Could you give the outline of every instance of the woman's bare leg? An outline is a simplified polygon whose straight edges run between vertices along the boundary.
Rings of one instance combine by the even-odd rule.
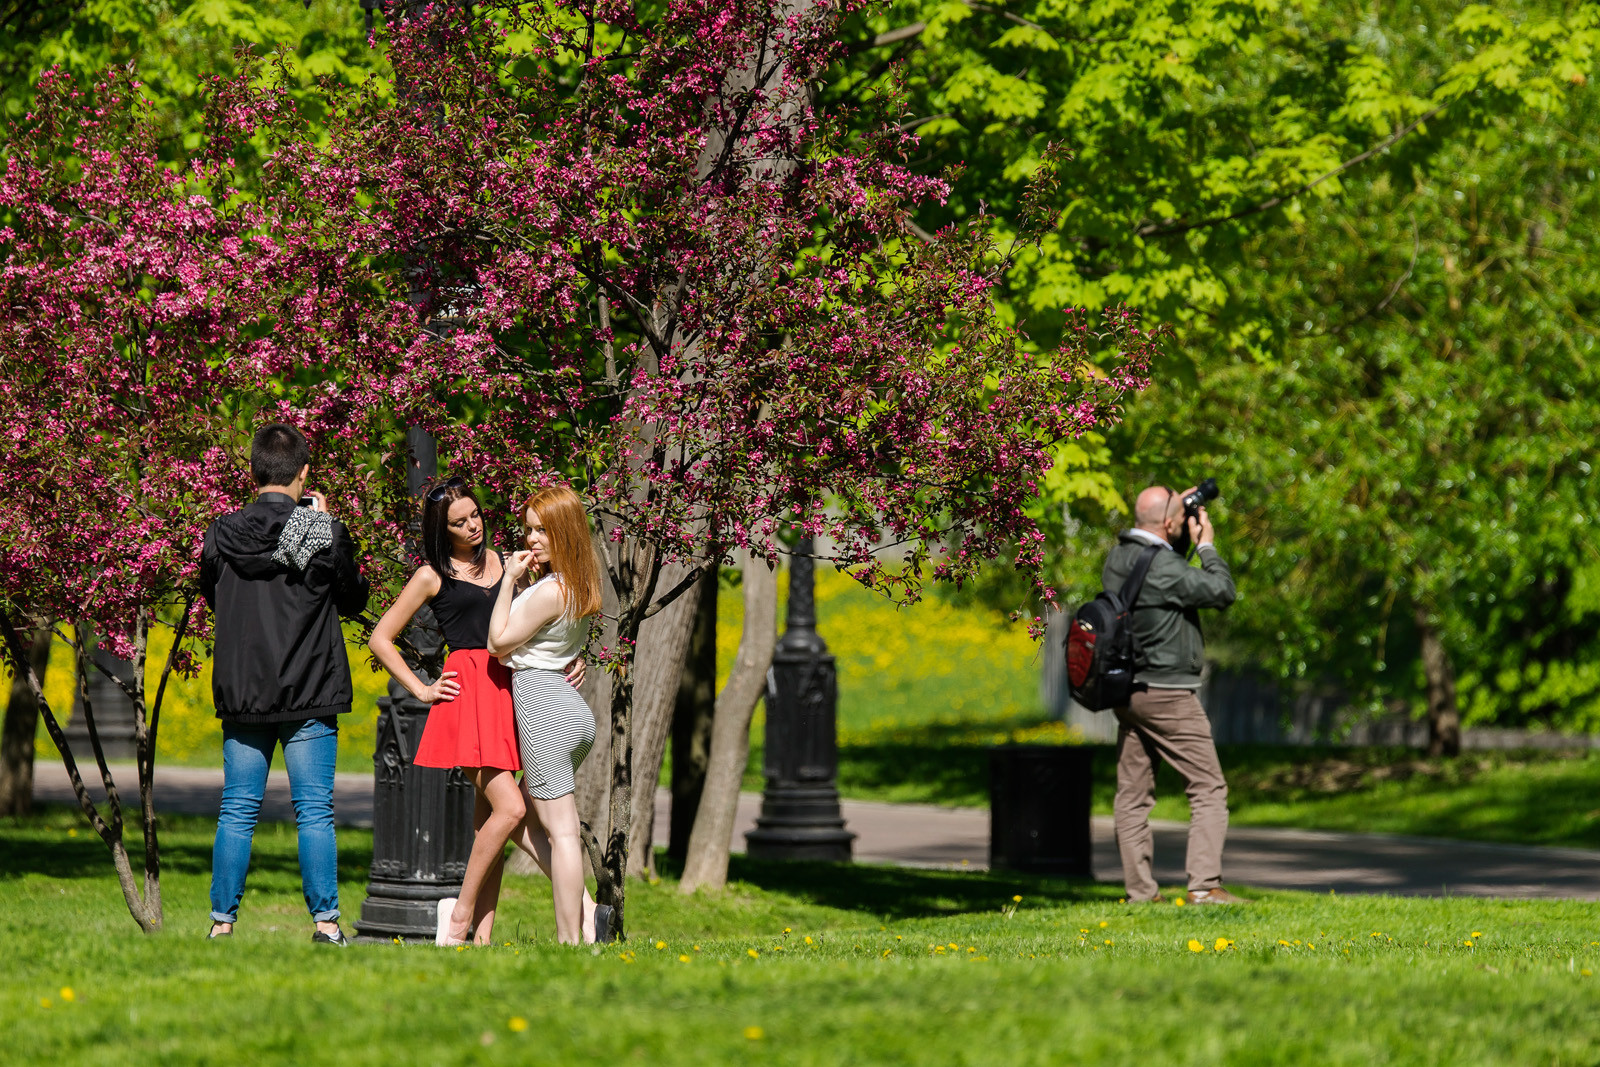
[[[526,853],[546,877],[550,877],[551,846],[549,838],[533,809],[534,801],[524,792],[524,800],[529,808],[529,813],[512,838],[512,843]],[[585,883],[582,896],[582,926],[584,943],[593,943],[595,934],[594,913],[596,904]]]
[[[487,802],[491,810],[476,834],[463,878],[461,891],[450,918],[449,936],[454,941],[465,942],[472,934],[474,912],[483,890],[493,874],[496,896],[498,892],[498,870],[503,861],[505,844],[526,814],[523,798],[511,771],[494,768],[461,768]]]
[[[474,945],[492,945],[493,927],[504,867],[503,858],[497,861],[480,888],[473,906],[472,932]],[[484,793],[475,788],[474,824],[476,833],[481,831],[493,809]]]
[[[552,800],[532,799],[533,810],[548,837],[549,869],[558,939],[562,944],[583,944],[583,897],[585,893],[579,822],[574,794],[570,793]]]

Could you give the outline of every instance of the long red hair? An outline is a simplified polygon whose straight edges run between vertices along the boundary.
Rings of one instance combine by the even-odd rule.
[[[573,619],[598,614],[602,608],[599,566],[593,547],[587,515],[579,497],[568,487],[558,486],[538,490],[527,499],[521,512],[525,535],[529,527],[528,514],[535,511],[546,531],[551,559],[544,566],[534,564],[544,572],[559,574],[565,614]]]

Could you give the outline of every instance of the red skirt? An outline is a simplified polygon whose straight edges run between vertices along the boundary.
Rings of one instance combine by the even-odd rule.
[[[436,768],[487,767],[516,771],[521,769],[515,730],[511,687],[512,673],[484,649],[453,650],[445,660],[444,671],[455,671],[460,690],[454,700],[432,705],[414,760],[416,765]]]

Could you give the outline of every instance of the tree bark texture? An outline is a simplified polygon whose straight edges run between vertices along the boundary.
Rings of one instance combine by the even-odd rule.
[[[633,786],[635,799],[630,826],[628,876],[646,876],[654,867],[653,835],[656,791],[684,668],[684,663],[695,627],[698,587],[708,584],[715,589],[714,575],[701,579],[691,591],[679,597],[641,625],[634,675],[634,747]],[[682,564],[663,565],[657,584],[658,590],[671,589],[694,568]]]
[[[700,803],[709,758],[716,697],[718,584],[714,573],[706,575],[697,587],[697,611],[674,708],[670,740],[672,757],[669,858],[680,866],[687,858],[689,839]]]
[[[720,889],[726,885],[730,846],[739,795],[749,751],[749,730],[754,708],[763,691],[776,642],[776,571],[763,561],[740,552],[743,581],[744,619],[740,645],[730,676],[716,700],[710,755],[702,795],[691,833],[680,888],[685,894],[701,888]]]
[[[35,744],[39,707],[25,671],[18,671],[13,679],[0,739],[0,816],[25,816],[31,813],[34,775]],[[36,632],[29,648],[29,663],[41,686],[46,679],[52,640],[51,626],[45,625]]]
[[[1440,633],[1422,609],[1417,610],[1421,657],[1426,678],[1429,739],[1428,755],[1456,757],[1461,751],[1460,719],[1452,664]]]

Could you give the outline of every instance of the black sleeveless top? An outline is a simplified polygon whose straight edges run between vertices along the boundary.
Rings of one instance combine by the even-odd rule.
[[[487,588],[441,573],[441,591],[431,599],[430,606],[443,634],[447,646],[453,651],[468,649],[486,649],[488,630],[500,583],[496,582]],[[496,552],[501,564],[503,577],[504,557]]]

